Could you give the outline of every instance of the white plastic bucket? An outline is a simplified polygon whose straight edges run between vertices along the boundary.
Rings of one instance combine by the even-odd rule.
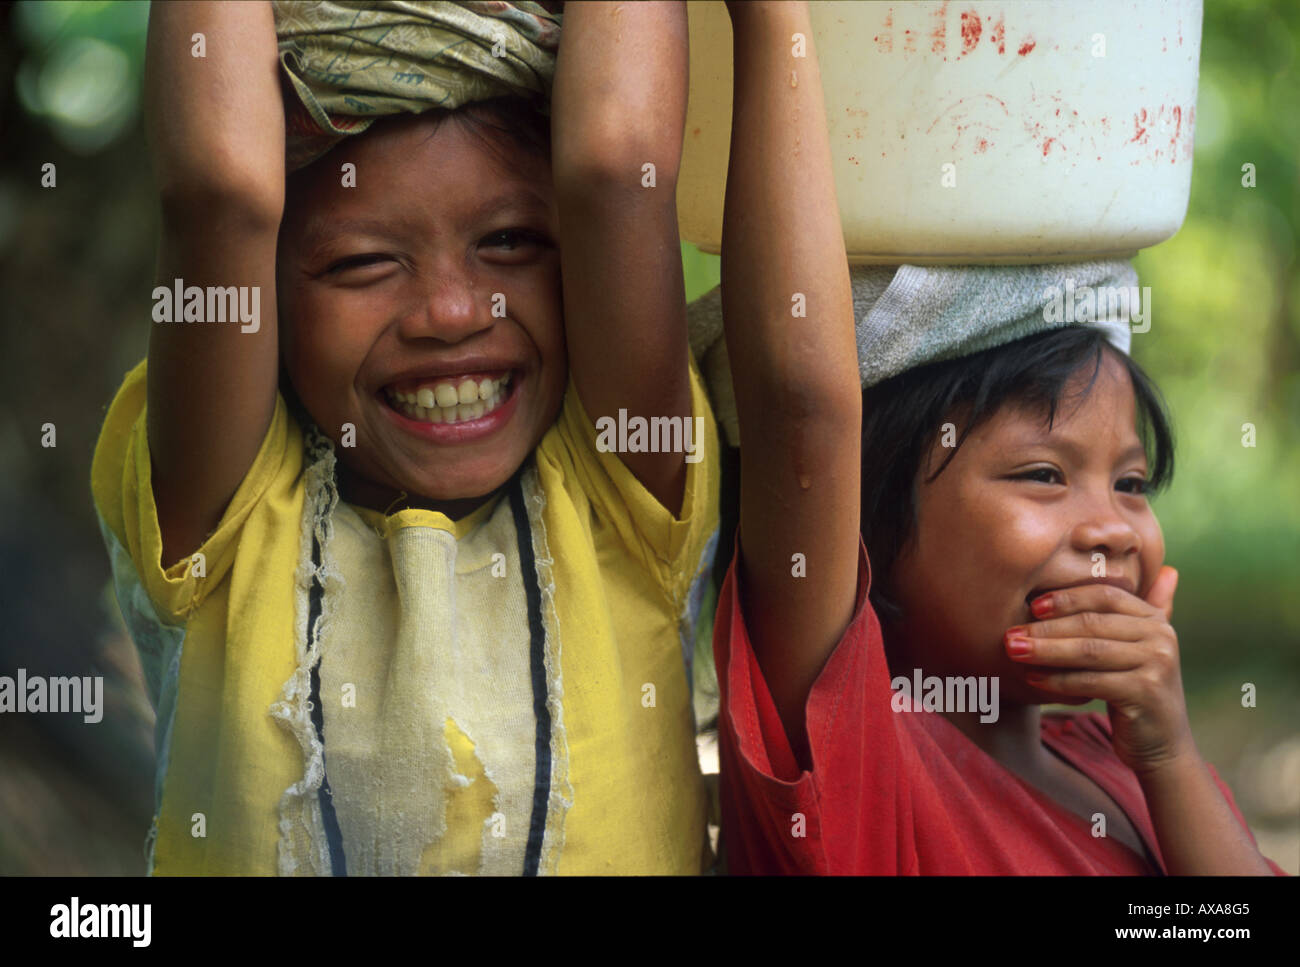
[[[810,2],[812,29],[821,66],[837,194],[850,262],[1035,262],[1129,255],[1173,236],[1185,217],[1190,187],[1202,12],[1200,0],[968,0],[964,2],[825,2]],[[729,19],[721,1],[689,2],[691,87],[678,200],[682,237],[709,252],[719,252],[731,121],[732,40]]]

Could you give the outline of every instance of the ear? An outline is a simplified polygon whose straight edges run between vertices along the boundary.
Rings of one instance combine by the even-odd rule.
[[[1164,611],[1167,620],[1172,620],[1173,604],[1174,596],[1179,577],[1178,572],[1172,567],[1166,565],[1162,567],[1160,572],[1146,596],[1146,602]]]

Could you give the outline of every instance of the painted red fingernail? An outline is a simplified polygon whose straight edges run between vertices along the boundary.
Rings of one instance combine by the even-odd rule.
[[[1043,617],[1052,612],[1053,608],[1052,596],[1048,594],[1035,599],[1030,606],[1031,612],[1037,617]]]
[[[1028,628],[1025,626],[1013,626],[1004,633],[1004,637],[1008,639],[1015,637],[1026,637],[1028,634]]]
[[[1013,657],[1023,657],[1032,653],[1032,644],[1026,637],[1011,637],[1007,643],[1007,651]]]

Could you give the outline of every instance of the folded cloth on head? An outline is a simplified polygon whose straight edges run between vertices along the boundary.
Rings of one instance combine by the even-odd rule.
[[[860,374],[865,388],[921,365],[971,354],[1047,330],[1077,323],[1101,328],[1114,347],[1127,354],[1130,346],[1130,315],[1138,307],[1137,274],[1128,260],[1113,260],[1057,264],[990,266],[850,266]],[[691,350],[699,362],[715,409],[732,447],[741,445],[723,329],[720,288],[716,287],[687,306]]]
[[[422,112],[433,108],[454,109],[469,103],[512,94],[534,99],[541,113],[548,113],[562,18],[536,3],[499,0],[386,0],[382,2],[274,0],[273,5],[281,64],[297,95],[297,104],[286,98],[286,165],[291,172],[317,159],[346,136],[364,132],[378,116]]]

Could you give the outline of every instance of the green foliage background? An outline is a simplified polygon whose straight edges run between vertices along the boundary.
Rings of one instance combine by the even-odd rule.
[[[0,413],[0,570],[8,624],[0,640],[0,673],[105,674],[110,690],[104,724],[95,729],[7,716],[0,721],[0,873],[138,873],[152,799],[152,721],[132,646],[122,630],[88,493],[89,461],[105,407],[125,371],[144,354],[157,225],[139,109],[147,3],[117,2],[0,2],[0,281],[5,366]],[[1166,393],[1178,433],[1178,469],[1173,488],[1156,502],[1172,562],[1182,573],[1175,611],[1191,719],[1202,751],[1232,786],[1265,852],[1292,872],[1300,872],[1300,448],[1300,278],[1295,269],[1300,226],[1300,74],[1296,67],[1300,6],[1290,0],[1210,0],[1205,15],[1192,194],[1186,224],[1174,239],[1138,255],[1137,268],[1154,295],[1151,332],[1134,337],[1134,354]],[[718,283],[718,260],[682,246],[690,298]],[[40,426],[50,420],[59,428],[57,449],[40,448]],[[41,165],[57,164],[58,189],[40,189]],[[1258,708],[1241,708],[1241,688],[1248,681],[1258,690]],[[1255,165],[1257,188],[1242,187],[1245,164]],[[1255,447],[1241,445],[1246,423],[1254,425]]]

